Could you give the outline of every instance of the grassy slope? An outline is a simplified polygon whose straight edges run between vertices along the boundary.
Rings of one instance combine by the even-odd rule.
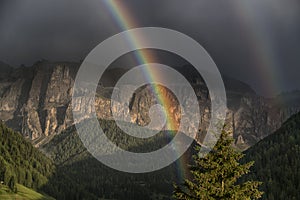
[[[18,192],[15,194],[10,192],[10,191],[8,187],[4,185],[0,185],[0,199],[7,200],[29,200],[54,200],[54,198],[41,194],[37,192],[22,185],[17,184],[17,188]]]

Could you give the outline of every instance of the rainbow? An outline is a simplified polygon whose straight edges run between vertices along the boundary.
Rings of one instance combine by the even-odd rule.
[[[252,12],[250,2],[242,1],[234,1],[231,5],[236,13],[239,20],[245,31],[245,36],[248,40],[249,45],[255,50],[255,66],[260,75],[261,80],[265,80],[265,90],[272,96],[282,89],[281,86],[283,81],[280,78],[280,67],[272,46],[272,43],[264,26],[260,20],[256,18]],[[109,11],[113,19],[117,24],[118,28],[122,31],[138,27],[138,24],[135,20],[122,0],[103,0],[104,4]],[[187,165],[188,162],[183,155],[177,162],[178,166],[178,176],[179,180],[183,180],[188,174]],[[151,62],[152,56],[150,52],[134,51],[135,58],[139,64],[146,64]],[[158,87],[152,84],[153,91],[161,105],[168,108],[169,100],[161,95]],[[145,70],[145,74],[150,82],[155,82],[155,78],[159,75],[154,71],[156,70],[149,67]],[[133,46],[138,46],[140,39],[138,36],[130,35],[128,39]],[[175,130],[175,126],[165,110],[165,115],[167,122],[167,128],[170,130]]]
[[[118,27],[123,31],[125,31],[133,28],[138,27],[138,22],[137,24],[131,15],[130,15],[128,10],[123,3],[123,1],[108,0],[104,0],[105,5],[108,9],[113,17],[113,18],[117,23]],[[152,84],[152,91],[158,101],[164,108],[168,108],[171,104],[170,100],[162,95],[160,89],[159,85]],[[136,60],[139,65],[150,63],[153,59],[151,53],[142,51],[134,51],[134,56]],[[166,120],[166,130],[178,130],[177,124],[172,119],[169,113],[164,109],[164,116]],[[148,66],[144,72],[146,76],[148,82],[154,83],[156,78],[154,78],[159,76],[155,69]],[[141,39],[136,35],[129,35],[128,38],[129,43],[134,47],[137,47]]]
[[[129,12],[128,8],[124,5],[124,1],[120,0],[121,1],[113,0],[104,0],[103,2],[105,6],[109,11],[113,19],[117,24],[118,28],[124,31],[134,28],[138,27],[138,24],[133,17]],[[184,155],[176,161],[178,173],[177,176],[178,180],[181,181],[186,177],[188,173],[187,164],[188,163]],[[161,105],[165,108],[169,108],[171,103],[169,99],[165,97],[161,93],[159,85],[152,84],[152,91]],[[143,51],[135,51],[134,56],[138,64],[142,65],[143,64],[151,63],[151,60],[153,60],[151,53]],[[166,126],[167,130],[179,130],[177,125],[166,110],[164,110],[164,116],[166,120]],[[145,71],[144,69],[144,74],[145,74],[149,82],[155,82],[155,77],[158,77],[160,75],[154,70],[156,69],[147,66]],[[136,35],[129,35],[128,40],[133,47],[137,47],[141,39]]]
[[[255,12],[252,4],[256,4],[250,1],[235,1],[231,3],[234,10],[237,15],[237,19],[239,19],[240,24],[245,31],[244,34],[248,39],[248,43],[255,52],[255,67],[257,72],[259,72],[260,78],[262,80],[264,80],[264,91],[268,92],[268,96],[272,96],[283,90],[282,85],[283,81],[280,77],[280,74],[285,73],[281,69],[277,56],[275,54],[270,37],[261,19],[258,19],[254,12]]]

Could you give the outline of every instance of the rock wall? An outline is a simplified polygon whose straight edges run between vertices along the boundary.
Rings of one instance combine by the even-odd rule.
[[[12,70],[5,76],[0,78],[0,119],[6,122],[6,124],[20,132],[30,139],[34,144],[38,146],[50,140],[52,137],[73,124],[71,99],[72,93],[72,88],[79,65],[78,63],[62,62],[54,63],[43,61],[35,64],[31,67],[24,67]],[[266,99],[257,95],[251,90],[249,86],[235,80],[229,79],[224,81],[227,89],[228,101],[227,128],[231,130],[237,146],[242,149],[247,148],[268,135],[281,126],[284,121],[293,114],[300,111],[300,101],[295,101],[287,105],[278,103],[278,99]],[[123,108],[116,102],[114,107],[111,107],[110,93],[111,89],[107,87],[99,87],[95,101],[95,105],[97,116],[103,119],[112,119],[112,113],[114,112],[121,117],[125,115],[131,115],[128,121],[143,126],[148,124],[150,120],[149,111],[150,107],[158,102],[150,87],[146,86],[139,89],[134,93],[129,104],[129,110]],[[209,93],[202,79],[193,77],[193,86],[198,98],[201,117],[199,131],[199,141],[204,136],[210,120],[210,102]],[[180,122],[181,109],[178,103],[172,92],[163,87],[157,87],[164,99],[168,99],[167,110],[176,130]],[[79,97],[75,99],[80,103],[74,110],[78,110],[83,108],[81,105],[92,105],[91,98],[85,97]],[[92,108],[90,106],[85,112],[90,113]],[[88,118],[88,115],[82,118]]]

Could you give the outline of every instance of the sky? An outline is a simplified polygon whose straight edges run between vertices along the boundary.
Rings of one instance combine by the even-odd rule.
[[[182,32],[198,41],[209,53],[222,73],[247,83],[260,94],[266,96],[272,96],[284,91],[300,89],[300,0],[231,0],[227,1],[209,0],[120,0],[136,22],[132,28],[149,26],[169,28]],[[0,60],[14,66],[31,65],[36,61],[42,59],[57,61],[78,61],[84,59],[89,52],[102,41],[111,36],[122,31],[103,0],[20,0],[0,0]]]

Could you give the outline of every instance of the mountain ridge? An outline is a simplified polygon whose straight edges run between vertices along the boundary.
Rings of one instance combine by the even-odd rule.
[[[8,75],[4,78],[0,78],[0,119],[6,122],[7,125],[20,132],[32,141],[34,145],[39,146],[48,142],[54,136],[74,124],[72,113],[71,99],[72,95],[72,88],[76,74],[80,64],[75,62],[50,62],[45,60],[37,62],[32,67],[20,67],[15,69]],[[282,106],[278,104],[276,99],[271,101],[267,99],[255,94],[251,87],[239,81],[230,79],[224,78],[228,100],[228,110],[226,122],[232,132],[238,146],[243,149],[247,148],[274,131],[290,116],[300,110],[300,103],[296,102],[291,106]],[[124,115],[127,111],[117,108],[110,108],[111,101],[109,97],[111,92],[111,87],[106,87],[102,82],[108,81],[111,86],[126,70],[111,69],[105,72],[104,77],[100,81],[95,102],[98,118],[112,120],[112,110],[116,111],[120,116]],[[210,102],[209,93],[201,76],[194,72],[194,70],[186,66],[178,69],[191,83],[199,100],[201,115],[201,125],[199,128],[200,139],[204,135],[208,126],[210,117]],[[156,102],[150,88],[146,87],[138,92],[132,100],[132,107],[130,111],[131,118],[130,122],[136,123],[142,125],[149,123],[148,109]],[[179,107],[174,100],[169,109],[177,124],[180,122],[180,117],[178,117]],[[162,95],[170,99],[174,98],[170,92],[164,88],[161,88]],[[77,99],[82,104],[91,104],[90,99],[83,97]],[[87,109],[87,114],[91,111]],[[73,109],[82,109],[79,107]]]

